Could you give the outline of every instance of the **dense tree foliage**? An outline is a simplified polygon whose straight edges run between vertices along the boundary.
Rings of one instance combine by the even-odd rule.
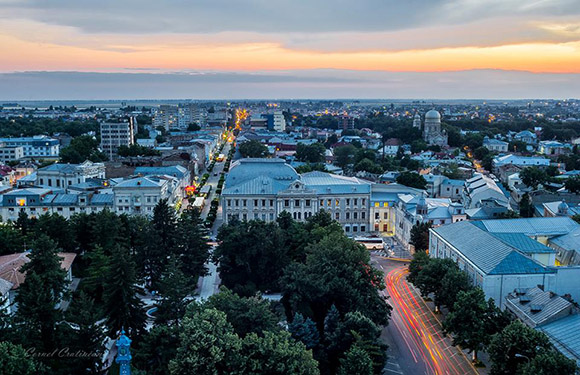
[[[322,143],[317,142],[312,144],[308,145],[300,143],[297,145],[296,152],[296,159],[303,162],[312,163],[321,163],[325,161],[325,155],[326,149]]]
[[[55,133],[64,133],[73,137],[77,137],[89,132],[99,132],[99,123],[95,120],[69,120],[65,118],[52,119],[48,118],[28,117],[15,117],[7,119],[0,119],[0,137],[10,137],[33,136],[41,134],[53,135]]]
[[[69,146],[65,147],[60,150],[60,154],[61,162],[75,164],[81,163],[87,160],[94,162],[99,162],[108,160],[108,156],[102,152],[98,150],[99,142],[92,136],[86,135],[73,138]]]
[[[251,140],[241,143],[238,147],[239,151],[244,158],[263,158],[268,156],[269,154],[267,146],[256,140]]]
[[[37,375],[43,373],[43,368],[33,359],[30,356],[22,346],[13,344],[9,342],[4,342],[0,341],[0,367],[2,375]]]
[[[119,156],[126,157],[149,156],[159,156],[160,152],[159,151],[149,147],[142,146],[138,144],[134,144],[129,146],[121,145],[118,149],[117,153]]]
[[[431,224],[428,222],[418,222],[411,228],[410,237],[410,242],[414,247],[416,251],[426,251],[429,247],[429,229],[431,228]]]
[[[535,166],[530,166],[532,167],[527,167],[522,169],[519,174],[522,181],[525,185],[532,188],[532,189],[536,189],[540,184],[545,184],[548,180],[549,176],[547,174],[544,170],[540,168]]]
[[[403,172],[396,178],[396,182],[406,186],[424,190],[426,188],[427,182],[424,177],[414,172]]]

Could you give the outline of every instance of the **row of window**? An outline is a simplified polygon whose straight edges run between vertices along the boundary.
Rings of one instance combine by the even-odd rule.
[[[344,229],[346,233],[352,232],[355,233],[359,232],[359,226],[356,225],[352,225],[352,227],[350,226],[345,226]],[[366,232],[366,225],[360,225],[360,232]]]
[[[359,198],[342,198],[345,202],[346,206],[350,206],[352,201],[354,206],[358,206],[359,200]],[[332,207],[333,199],[321,199],[320,202],[320,207],[324,207],[326,202],[326,207]],[[340,207],[340,203],[341,199],[337,198],[335,199],[334,200],[334,207]],[[363,207],[366,205],[366,198],[361,198],[360,200]]]

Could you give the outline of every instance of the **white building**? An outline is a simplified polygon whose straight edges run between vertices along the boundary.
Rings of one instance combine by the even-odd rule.
[[[286,122],[282,111],[275,111],[273,115],[273,130],[277,131],[278,132],[284,132],[286,128]]]
[[[179,114],[178,107],[173,105],[160,105],[159,108],[155,114],[152,123],[155,128],[162,127],[166,130],[178,127],[178,120]]]
[[[497,156],[493,160],[493,164],[494,170],[501,167],[508,165],[514,165],[520,167],[537,166],[541,167],[550,165],[550,159],[539,157],[529,157],[510,154]]]
[[[233,163],[226,179],[222,196],[223,218],[226,223],[235,217],[241,220],[255,220],[274,221],[282,211],[289,212],[297,221],[303,221],[323,209],[342,225],[346,233],[354,235],[369,232],[369,211],[371,183],[357,178],[340,176],[322,172],[311,172],[300,175],[282,159],[242,159]]]
[[[159,176],[138,176],[125,179],[115,184],[112,188],[114,196],[114,209],[117,214],[148,215],[153,215],[154,208],[160,200],[167,199],[169,205],[173,207],[180,203],[183,192],[180,188],[180,180],[175,177],[164,175]]]
[[[24,158],[24,148],[21,146],[5,146],[4,144],[0,144],[0,162],[7,163],[20,160],[20,159]]]
[[[508,150],[509,143],[507,142],[491,138],[485,136],[483,142],[483,147],[484,147],[491,151],[496,152],[507,152]]]
[[[131,117],[130,121],[117,123],[110,123],[104,122],[100,124],[101,136],[101,150],[112,160],[117,151],[120,146],[129,146],[134,144],[134,138],[136,130],[134,121]]]
[[[11,138],[0,138],[0,144],[4,145],[3,147],[11,148],[12,147],[22,147],[23,153],[23,157],[28,158],[40,158],[38,159],[47,158],[59,158],[60,146],[58,140],[42,135],[42,136]]]
[[[54,188],[52,187],[65,189],[73,185],[84,183],[89,179],[105,179],[105,165],[102,163],[94,163],[88,160],[81,164],[65,164],[57,163],[41,168],[36,171],[36,184],[43,187]]]

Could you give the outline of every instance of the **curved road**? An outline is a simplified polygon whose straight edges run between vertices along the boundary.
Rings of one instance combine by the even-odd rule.
[[[401,374],[452,375],[479,374],[465,354],[451,343],[451,339],[441,332],[441,325],[438,319],[413,287],[405,280],[408,272],[407,266],[387,260],[374,258],[385,273],[386,291],[389,297],[389,302],[393,308],[390,324],[387,328],[389,344],[389,362],[394,366],[386,368],[386,373]]]

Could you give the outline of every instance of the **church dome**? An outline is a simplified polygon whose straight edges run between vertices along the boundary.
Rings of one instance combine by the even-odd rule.
[[[425,119],[431,119],[440,120],[441,118],[441,116],[439,112],[433,109],[433,110],[428,111],[425,116]]]

